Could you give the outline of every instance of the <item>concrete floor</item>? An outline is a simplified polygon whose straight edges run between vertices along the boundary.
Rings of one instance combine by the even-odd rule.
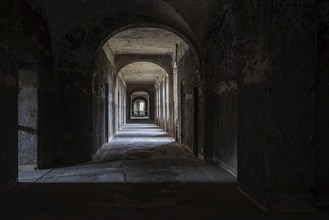
[[[328,212],[320,211],[297,213],[279,213],[273,214],[265,213],[242,195],[236,189],[236,178],[217,166],[202,162],[161,129],[148,121],[143,120],[142,124],[135,122],[124,126],[111,142],[102,149],[93,162],[74,166],[45,170],[21,172],[19,176],[20,183],[10,191],[3,195],[1,200],[0,219],[155,219],[270,219],[299,219],[329,219]]]

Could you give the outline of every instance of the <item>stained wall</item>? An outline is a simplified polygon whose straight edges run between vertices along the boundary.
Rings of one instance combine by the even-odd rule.
[[[38,61],[39,69],[39,118],[38,125],[41,131],[39,133],[39,152],[38,163],[39,167],[45,167],[54,161],[55,150],[54,119],[54,93],[52,89],[52,73],[51,62],[52,64],[50,41],[49,33],[46,18],[42,7],[33,1],[14,1],[0,0],[0,27],[1,31],[0,44],[0,118],[1,123],[0,140],[0,186],[1,190],[5,189],[16,181],[17,177],[18,148],[18,78],[19,62],[24,61],[19,59],[28,59],[28,57],[17,57],[23,51],[28,51],[34,55]]]

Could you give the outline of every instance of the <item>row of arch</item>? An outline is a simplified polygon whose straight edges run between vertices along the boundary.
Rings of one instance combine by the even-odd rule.
[[[157,20],[139,16],[123,16],[119,19],[101,18],[83,23],[70,31],[54,45],[56,76],[51,76],[51,71],[40,75],[39,59],[32,58],[36,82],[24,82],[23,75],[16,77],[22,81],[22,90],[32,87],[31,91],[37,104],[32,107],[38,110],[31,129],[27,129],[29,125],[20,120],[25,113],[21,109],[19,93],[14,100],[18,102],[18,112],[16,120],[22,127],[17,126],[18,137],[36,134],[38,160],[32,164],[42,167],[55,159],[61,160],[80,161],[90,160],[94,152],[90,147],[95,139],[99,147],[98,137],[94,136],[98,127],[93,118],[93,101],[90,86],[96,64],[91,57],[101,50],[101,45],[110,37],[123,30],[139,26],[153,26],[173,31],[187,41],[195,54],[199,75],[193,71],[193,77],[196,76],[192,86],[184,79],[176,79],[176,89],[184,93],[183,98],[176,97],[178,105],[190,107],[192,94],[199,94],[199,117],[197,121],[202,128],[198,142],[205,147],[204,155],[208,155],[210,159],[222,152],[213,152],[218,140],[218,151],[222,151],[221,147],[225,145],[220,138],[223,134],[232,135],[232,145],[238,146],[239,156],[235,162],[237,166],[235,172],[238,176],[239,187],[261,203],[266,205],[277,202],[270,198],[284,198],[281,190],[297,185],[301,187],[291,194],[309,196],[310,183],[304,179],[311,179],[312,171],[311,137],[307,140],[300,135],[312,133],[312,123],[310,106],[314,106],[309,91],[289,90],[292,100],[299,100],[301,96],[307,97],[297,104],[305,107],[304,112],[294,112],[293,108],[283,111],[277,100],[286,98],[280,88],[291,84],[290,77],[294,79],[297,86],[303,87],[309,83],[305,79],[311,78],[313,61],[303,69],[298,66],[301,60],[315,60],[311,55],[315,50],[316,44],[309,44],[308,36],[315,36],[316,28],[306,29],[307,25],[300,26],[305,33],[303,39],[297,36],[300,32],[291,34],[282,23],[295,21],[282,13],[272,14],[275,18],[265,17],[269,4],[274,11],[279,5],[264,2],[250,4],[245,1],[218,1],[213,10],[208,36],[204,37],[209,43],[196,43],[195,37],[180,15],[178,25],[165,25]],[[285,51],[277,36],[283,36],[287,40],[296,39],[291,55],[297,55],[295,48],[306,47],[312,52],[293,56],[279,51]],[[288,132],[299,126],[291,123],[291,129],[287,132],[288,127],[277,122],[287,119],[286,115],[296,115],[304,119],[298,134],[294,136]],[[120,115],[121,125],[126,119],[127,100],[117,99],[114,115]],[[321,157],[326,150],[318,144],[316,148],[316,169],[327,163]],[[279,183],[275,181],[284,175],[288,176],[294,170],[300,176],[289,179],[291,182]],[[225,106],[238,104],[237,110],[231,113],[224,108],[217,110],[212,109],[213,104]],[[306,1],[302,7],[291,7],[287,4],[283,10],[311,10],[306,7],[314,1]],[[284,151],[290,140],[296,140],[299,148]],[[173,121],[177,119],[179,114],[187,115],[187,108],[180,113],[173,104],[168,105],[177,112]],[[288,160],[289,169],[279,171],[277,167]],[[46,88],[51,80],[54,80],[54,91],[48,92]],[[280,54],[294,62],[285,63],[279,58]],[[116,83],[116,78],[108,80],[108,91],[112,88],[111,83]],[[291,65],[291,69],[293,76],[282,68]],[[117,88],[117,96],[124,97],[124,92]],[[232,123],[228,123],[221,113],[231,118]],[[50,102],[45,101],[48,93],[53,95]],[[222,21],[225,25],[226,35],[222,35]],[[17,52],[17,63],[24,64]],[[281,152],[287,152],[283,158],[275,154]],[[271,22],[280,16],[283,22]],[[137,60],[158,62],[152,58]],[[317,99],[325,100],[317,90]],[[321,119],[317,119],[317,128],[321,128]],[[269,48],[279,48],[274,55]],[[327,183],[323,179],[319,182],[315,179],[316,184]],[[181,128],[188,124],[181,119]],[[221,63],[225,59],[229,59],[231,63]],[[265,72],[267,78],[258,76]],[[233,135],[227,131],[231,129],[235,131]],[[307,22],[309,18],[305,16],[302,20]],[[252,69],[256,64],[260,69]],[[54,110],[50,117],[46,114]],[[106,98],[110,103],[116,101]],[[50,153],[51,147],[57,149]],[[10,152],[5,158],[11,158]],[[81,34],[75,35],[77,29]],[[298,153],[303,157],[295,157]],[[262,18],[270,19],[264,22]],[[258,43],[264,41],[264,46]],[[242,57],[236,54],[242,52]],[[230,83],[235,80],[238,84]],[[21,70],[25,72],[23,64]],[[306,166],[303,170],[300,165]],[[200,66],[202,56],[202,69]],[[227,97],[232,96],[233,101]],[[127,64],[121,64],[122,68]],[[120,127],[119,121],[116,127]],[[47,105],[52,102],[56,104]],[[299,15],[304,13],[294,13]],[[308,137],[313,135],[303,135]],[[277,89],[274,93],[273,88]]]

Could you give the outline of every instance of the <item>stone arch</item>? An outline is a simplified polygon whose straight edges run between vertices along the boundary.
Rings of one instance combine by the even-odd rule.
[[[148,102],[145,98],[141,96],[139,96],[135,97],[132,101],[133,102],[140,99],[144,101],[146,102],[144,103],[148,103]]]
[[[133,89],[128,89],[128,92],[127,93],[129,96],[136,92],[140,92],[139,91],[148,93],[150,96],[152,93],[152,91],[148,89],[144,88],[131,88]]]
[[[147,113],[151,110],[148,108],[152,108],[149,106],[149,102],[145,97],[141,96],[136,96],[138,97],[133,98],[131,104],[132,102],[132,106],[130,107],[130,111],[133,111],[134,107],[134,105],[135,101],[139,100],[143,100],[145,104],[147,112],[146,110],[146,112],[145,116],[149,116],[149,113]],[[133,117],[133,114],[129,114],[132,115]]]
[[[62,112],[66,112],[66,115],[71,115],[70,120],[77,123],[70,125],[65,125],[65,129],[75,131],[71,133],[82,135],[84,138],[76,142],[71,140],[78,140],[78,136],[73,135],[72,137],[64,136],[62,140],[61,148],[65,151],[65,149],[76,149],[74,154],[68,157],[74,158],[78,161],[83,161],[90,160],[93,153],[100,146],[99,142],[95,148],[93,145],[93,134],[98,132],[92,131],[95,127],[93,114],[92,89],[93,80],[95,79],[96,70],[96,56],[100,49],[107,40],[116,34],[124,30],[137,27],[152,27],[161,28],[173,32],[189,43],[190,47],[198,57],[198,49],[195,42],[194,36],[187,26],[182,26],[170,20],[156,18],[156,13],[153,17],[136,15],[132,14],[108,17],[104,16],[100,16],[89,20],[74,27],[62,36],[57,38],[54,43],[56,47],[54,48],[56,76],[58,80],[57,88],[64,104],[61,108]],[[167,64],[162,63],[162,66],[168,65]],[[79,111],[79,115],[74,114]]]
[[[94,2],[84,2],[83,7],[88,8],[92,11],[97,9],[97,13],[91,13],[86,16],[83,10],[78,10],[74,13],[70,14],[70,17],[62,20],[58,27],[55,27],[54,34],[54,41],[57,43],[69,32],[83,23],[93,23],[96,28],[100,29],[104,20],[106,22],[109,29],[114,28],[107,33],[110,33],[118,27],[126,25],[130,25],[132,27],[137,23],[144,22],[142,23],[157,24],[162,24],[180,31],[186,35],[191,37],[191,39],[195,39],[194,35],[185,19],[180,15],[170,3],[155,0],[147,1],[142,1],[128,0],[126,3],[126,7],[121,7],[119,2],[100,0],[96,8]],[[111,14],[115,16],[108,17]],[[100,6],[104,3],[104,7]],[[123,18],[121,20],[117,17]],[[107,40],[105,38],[103,43]]]
[[[163,29],[176,34],[186,42],[197,58],[196,61],[198,66],[200,65],[198,48],[194,42],[192,37],[181,31],[159,22],[145,20],[145,18],[128,16],[130,18],[120,17],[122,22],[112,19],[109,21],[105,18],[98,20],[97,25],[92,22],[83,23],[65,35],[61,40],[56,51],[60,54],[61,59],[56,61],[56,68],[59,73],[69,73],[74,75],[74,72],[79,72],[83,77],[81,84],[85,84],[85,80],[91,81],[91,74],[95,68],[95,61],[93,58],[100,50],[106,41],[119,32],[133,28],[140,27],[151,27]],[[165,66],[164,64],[153,59],[145,58]],[[87,60],[81,60],[82,55],[85,57],[91,58]]]
[[[149,110],[148,115],[152,120],[154,117],[154,113],[153,108],[152,108],[154,104],[154,100],[153,93],[154,92],[152,87],[147,88],[131,87],[129,88],[128,86],[127,91],[127,104],[129,107],[128,106],[127,117],[128,115],[130,119],[130,112],[132,108],[131,103],[133,103],[133,100],[131,100],[131,95],[135,93],[136,92],[143,92],[147,93],[149,97],[149,101],[146,102],[149,104]]]

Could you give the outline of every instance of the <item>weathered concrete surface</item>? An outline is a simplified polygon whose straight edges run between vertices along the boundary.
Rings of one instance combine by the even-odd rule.
[[[311,206],[312,198],[310,193],[312,170],[312,142],[314,131],[314,107],[313,92],[311,88],[315,71],[315,18],[314,1],[268,2],[218,1],[215,5],[204,55],[204,65],[206,80],[206,118],[207,127],[206,132],[206,146],[210,146],[210,156],[217,158],[233,172],[237,169],[239,187],[263,206],[272,210],[279,209],[303,209]],[[213,102],[219,110],[214,110]]]
[[[42,74],[42,79],[44,83],[39,92],[41,97],[39,102],[42,109],[40,112],[40,126],[43,130],[41,135],[40,146],[47,146],[47,149],[41,147],[40,154],[40,164],[44,166],[50,162],[53,155],[49,155],[53,150],[53,146],[52,117],[48,117],[49,115],[53,116],[52,97],[48,91],[52,89],[49,83],[49,76],[51,72],[50,59],[50,43],[48,30],[43,11],[36,1],[19,1],[15,0],[11,1],[5,0],[0,0],[0,27],[1,31],[0,44],[0,54],[1,58],[0,69],[0,117],[1,125],[0,136],[1,134],[0,143],[0,191],[4,190],[9,185],[13,184],[17,178],[18,140],[18,129],[17,120],[18,114],[17,110],[18,100],[17,93],[18,95],[18,64],[21,60],[17,57],[18,53],[24,50],[29,51],[35,55],[40,60],[40,70]],[[46,99],[43,98],[45,93],[48,93]]]
[[[165,132],[156,125],[149,123],[138,124],[136,120],[135,123],[126,125],[108,145],[94,162],[65,168],[56,168],[45,174],[38,171],[35,175],[35,180],[34,184],[28,183],[25,187],[23,182],[16,188],[23,189],[13,197],[8,196],[5,202],[0,205],[1,216],[5,219],[17,218],[22,219],[38,218],[47,219],[61,219],[65,218],[78,219],[173,219],[216,219],[220,218],[227,219],[311,219],[327,219],[328,213],[322,212],[279,214],[271,214],[265,213],[236,191],[236,178],[214,165],[207,164],[194,157],[182,145],[177,143]]]
[[[241,50],[238,46],[238,31],[237,22],[232,11],[234,2],[228,3],[225,1],[221,1],[213,7],[213,16],[210,22],[208,41],[205,45],[203,61],[205,68],[204,72],[205,76],[206,98],[205,96],[206,114],[206,131],[205,135],[207,150],[206,157],[213,160],[233,173],[237,175],[237,122],[238,100],[238,86],[241,75],[241,60],[243,56]]]
[[[126,30],[120,32],[110,38],[108,42],[114,54],[136,54],[141,55],[145,54],[150,55],[174,55],[176,48],[176,44],[181,42],[182,40],[180,37],[173,33],[163,29],[158,28],[144,27],[140,27],[138,28],[133,28]]]
[[[22,50],[28,50],[35,55],[40,65],[39,116],[39,163],[45,165],[55,159],[72,162],[91,159],[92,155],[106,139],[104,123],[105,113],[103,109],[111,105],[117,110],[116,101],[118,97],[114,92],[116,76],[109,76],[109,93],[113,94],[106,100],[105,85],[95,85],[97,93],[93,93],[93,83],[97,62],[95,57],[106,40],[120,31],[132,27],[149,26],[173,31],[188,42],[190,47],[196,50],[202,62],[200,73],[194,74],[189,63],[199,66],[197,57],[193,60],[183,58],[185,67],[184,78],[186,88],[183,92],[184,110],[184,125],[182,130],[190,150],[197,134],[200,153],[215,160],[238,176],[239,187],[263,206],[272,209],[303,207],[308,208],[313,201],[311,190],[316,197],[315,202],[320,203],[328,201],[328,118],[328,57],[327,53],[328,7],[326,1],[303,0],[277,1],[220,0],[216,1],[140,0],[124,1],[126,5],[119,1],[99,0],[97,4],[90,0],[76,1],[60,1],[0,0],[0,65],[0,121],[4,124],[0,133],[0,179],[1,189],[15,181],[17,172],[17,74],[18,68],[15,53]],[[193,132],[193,89],[194,85],[199,87],[198,126],[200,132]],[[160,57],[144,57],[139,58],[170,66],[169,60],[159,62]],[[113,128],[108,134],[114,134],[116,113],[109,107]],[[119,60],[121,67],[137,57],[127,57]],[[37,2],[42,2],[46,9],[46,15]],[[47,22],[51,27],[51,39],[48,32]],[[174,128],[169,126],[170,134],[175,133]],[[54,59],[51,55],[51,43],[54,50]],[[53,66],[53,59],[56,71],[52,74]],[[96,81],[102,79],[104,75],[99,75]]]
[[[38,89],[39,85],[38,74],[38,64],[21,64],[18,74],[19,89],[18,98],[18,165],[22,168],[29,166],[33,169],[37,167],[38,159],[37,161],[38,151]]]

